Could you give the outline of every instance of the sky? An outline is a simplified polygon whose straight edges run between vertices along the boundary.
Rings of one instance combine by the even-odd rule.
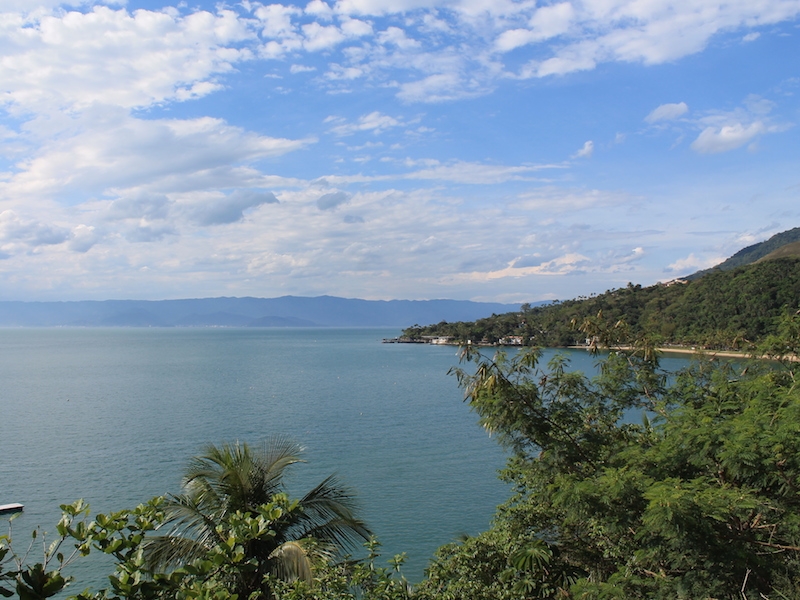
[[[0,300],[160,299],[229,296],[328,295],[379,300],[444,298],[515,303],[574,298],[636,283],[648,286],[715,265],[742,248],[800,224],[800,0],[300,0],[286,3],[143,0],[0,0]]]

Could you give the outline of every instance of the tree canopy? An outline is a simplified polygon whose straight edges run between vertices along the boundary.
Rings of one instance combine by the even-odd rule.
[[[492,529],[472,539],[442,547],[419,591],[424,598],[452,599],[571,598],[800,598],[800,396],[797,363],[725,362],[700,358],[677,374],[663,372],[649,344],[628,351],[612,352],[600,360],[600,374],[594,378],[569,371],[565,357],[541,366],[538,351],[489,357],[469,350],[464,356],[473,369],[456,371],[468,401],[483,422],[513,453],[503,477],[514,485],[515,494],[499,511]]]
[[[540,347],[562,347],[584,343],[586,338],[579,326],[589,317],[600,315],[610,321],[625,320],[633,337],[647,336],[662,343],[703,346],[709,348],[747,348],[776,332],[781,318],[796,311],[800,290],[800,258],[780,258],[724,271],[712,272],[695,281],[645,287],[633,284],[598,295],[557,302],[542,306],[524,305],[521,311],[497,315],[472,322],[442,323],[406,328],[404,335],[413,339],[422,336],[451,336],[456,342],[493,343],[510,336],[521,336],[525,345]]]

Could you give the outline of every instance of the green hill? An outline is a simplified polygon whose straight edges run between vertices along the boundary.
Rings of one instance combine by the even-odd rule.
[[[709,269],[699,271],[685,278],[689,280],[697,279],[711,272],[728,270],[747,265],[766,258],[786,246],[800,241],[800,227],[779,233],[764,241],[744,248],[723,262]]]
[[[781,247],[758,259],[756,262],[761,262],[778,258],[795,257],[800,257],[800,240],[795,242],[789,243]]]
[[[585,336],[578,329],[579,324],[600,314],[610,323],[624,321],[634,336],[648,335],[661,343],[705,346],[711,348],[730,348],[758,342],[775,332],[779,318],[800,308],[800,259],[796,252],[798,244],[792,243],[787,247],[781,247],[763,255],[764,247],[748,256],[760,255],[763,260],[735,268],[714,270],[692,281],[646,287],[630,284],[626,287],[595,296],[534,307],[523,305],[523,310],[469,322],[450,323],[444,322],[426,327],[409,328],[403,333],[412,338],[427,336],[451,336],[455,342],[517,343],[552,347],[585,343]],[[766,259],[773,252],[777,258]]]

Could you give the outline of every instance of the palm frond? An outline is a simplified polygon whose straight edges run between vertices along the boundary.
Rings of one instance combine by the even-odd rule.
[[[284,477],[291,465],[302,462],[302,447],[285,436],[275,436],[265,441],[263,449],[253,450],[245,443],[236,442],[205,446],[202,454],[190,460],[184,475],[182,494],[168,498],[165,508],[166,518],[161,528],[169,528],[168,533],[153,538],[145,544],[145,557],[151,569],[173,568],[186,564],[208,552],[226,536],[226,520],[236,511],[256,513],[261,506],[274,500],[277,493],[285,493]],[[289,580],[300,579],[310,580],[315,562],[326,561],[344,548],[356,547],[371,537],[371,531],[356,516],[355,494],[331,475],[299,499],[297,509],[289,511],[269,525],[276,535],[261,539],[254,539],[244,544],[248,559],[255,560],[261,573],[271,572],[281,578]],[[243,579],[234,585],[249,589],[254,584]]]
[[[364,522],[356,518],[357,505],[353,491],[341,485],[335,476],[329,476],[305,495],[300,501],[301,511],[293,515],[291,526],[287,533],[297,539],[308,537],[332,543],[338,546],[353,548],[359,547],[363,542],[369,540],[372,534]]]
[[[167,534],[149,539],[143,546],[143,556],[148,569],[154,572],[177,567],[187,564],[203,556],[208,550],[207,545],[195,539]]]
[[[287,541],[274,550],[269,557],[272,562],[272,571],[278,578],[288,581],[302,580],[311,583],[313,579],[313,560],[312,556],[313,546],[308,540],[298,540],[296,541]]]

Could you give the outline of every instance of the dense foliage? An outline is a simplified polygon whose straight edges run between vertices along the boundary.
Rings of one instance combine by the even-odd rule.
[[[457,371],[469,402],[486,427],[514,452],[504,476],[517,491],[500,510],[491,531],[441,549],[418,593],[432,600],[542,598],[800,598],[800,390],[796,387],[800,371],[795,363],[739,363],[699,360],[674,376],[661,371],[651,346],[644,343],[628,353],[611,353],[601,363],[601,374],[592,380],[580,373],[570,373],[563,357],[543,367],[535,350],[509,358],[501,353],[491,358],[470,351],[465,357],[474,362],[474,372]],[[800,319],[788,319],[783,347],[797,348]]]
[[[288,468],[301,461],[302,449],[297,443],[282,437],[272,437],[258,450],[244,443],[209,445],[203,454],[192,459],[185,473],[182,494],[167,499],[164,504],[166,533],[152,537],[143,545],[147,568],[156,571],[181,566],[201,558],[231,536],[237,515],[257,514],[265,506],[286,495],[284,480]],[[267,598],[271,595],[271,579],[295,580],[302,579],[311,580],[314,564],[324,562],[345,548],[351,548],[370,539],[370,532],[364,523],[356,517],[353,494],[329,476],[276,517],[269,519],[270,536],[257,536],[242,543],[243,558],[254,564],[251,571],[240,573],[228,581],[226,587],[243,597],[257,591]]]
[[[425,327],[415,326],[405,330],[403,334],[413,339],[423,336],[452,336],[456,342],[495,343],[510,336],[520,336],[525,346],[560,347],[585,343],[586,336],[580,331],[580,325],[585,319],[599,314],[611,321],[624,320],[632,336],[639,337],[646,335],[662,343],[702,346],[715,349],[748,347],[775,333],[781,317],[795,311],[800,297],[800,258],[781,258],[726,271],[714,272],[696,281],[646,287],[630,284],[625,288],[609,291],[600,295],[533,307],[524,304],[520,312],[497,315],[473,322],[441,323]]]

